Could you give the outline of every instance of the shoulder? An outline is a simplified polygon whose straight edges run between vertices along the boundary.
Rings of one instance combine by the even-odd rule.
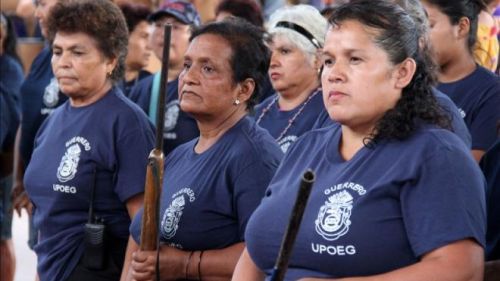
[[[252,118],[248,117],[244,117],[236,126],[236,131],[233,138],[239,138],[236,140],[228,140],[238,144],[234,146],[233,152],[236,160],[251,161],[249,160],[257,161],[280,160],[282,156],[281,150],[272,136],[265,130],[258,126]]]
[[[107,110],[122,122],[118,123],[124,127],[152,127],[147,117],[140,107],[128,99],[122,92],[119,88],[115,86],[110,91],[108,94],[109,96],[104,106],[104,110],[111,108],[114,110]]]
[[[277,95],[275,92],[274,94],[273,94],[262,101],[262,102],[255,106],[255,110],[256,114],[262,112],[266,106],[267,106],[271,103],[276,99]]]

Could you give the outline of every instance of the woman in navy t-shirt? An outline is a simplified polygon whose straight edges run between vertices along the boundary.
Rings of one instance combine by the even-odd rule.
[[[269,32],[271,36],[270,47],[272,52],[268,74],[276,93],[266,99],[256,107],[255,116],[257,124],[269,131],[276,140],[284,153],[303,133],[311,130],[319,114],[325,110],[322,102],[319,75],[321,67],[320,52],[324,39],[327,23],[324,17],[314,7],[306,5],[299,5],[291,7],[286,7],[277,11],[271,16]]]
[[[52,69],[61,91],[70,99],[54,111],[41,126],[35,139],[34,150],[24,177],[24,186],[35,208],[33,218],[35,227],[39,230],[39,240],[34,249],[38,258],[38,273],[41,281],[116,280],[120,277],[129,234],[128,229],[132,218],[142,205],[147,158],[154,142],[153,129],[145,114],[137,106],[127,99],[115,85],[123,75],[128,35],[126,24],[121,12],[115,4],[106,0],[81,0],[83,1],[60,2],[52,8],[48,21],[48,37],[52,47]],[[91,244],[86,244],[84,235],[86,222],[98,223],[103,221],[106,228],[102,264],[90,264],[99,260],[87,250],[92,250]],[[95,217],[88,217],[92,196]]]
[[[270,134],[260,127],[246,114],[255,103],[268,67],[269,53],[263,42],[262,32],[256,27],[240,19],[209,24],[194,32],[185,57],[184,67],[179,77],[180,108],[196,119],[201,136],[178,147],[166,157],[160,208],[160,227],[159,272],[161,280],[229,280],[245,244],[244,234],[249,217],[259,203],[281,159],[282,153]],[[153,280],[156,253],[151,251],[138,251],[128,254],[122,280]],[[140,227],[143,213],[139,213],[132,222],[129,249],[137,249],[140,242]]]
[[[492,72],[476,64],[473,54],[478,26],[478,15],[482,8],[483,3],[479,0],[468,0],[446,1],[424,0],[422,2],[429,16],[430,28],[430,37],[436,60],[439,66],[438,78],[439,82],[437,89],[449,96],[457,106],[470,132],[472,139],[472,154],[478,163],[483,154],[493,145],[497,138],[496,131],[496,125],[500,118],[500,79]]]
[[[362,0],[337,7],[330,18],[331,25],[325,39],[322,81],[325,105],[329,114],[338,124],[323,129],[311,131],[298,140],[284,158],[261,203],[250,219],[245,236],[248,245],[237,266],[233,280],[269,280],[298,188],[300,175],[308,168],[315,170],[316,178],[293,249],[285,279],[290,280],[372,280],[481,280],[483,270],[485,230],[484,180],[468,149],[458,137],[450,131],[450,120],[442,113],[430,87],[432,80],[425,52],[419,51],[419,36],[413,20],[398,6],[386,1]]]

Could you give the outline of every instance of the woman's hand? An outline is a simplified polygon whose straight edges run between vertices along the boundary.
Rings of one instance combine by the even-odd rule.
[[[132,254],[132,259],[130,267],[132,280],[143,281],[150,280],[154,280],[155,273],[156,257],[156,251],[137,251]]]
[[[159,263],[161,280],[169,280],[186,279],[186,268],[189,258],[190,252],[186,252],[169,246],[162,245],[160,252],[160,261]],[[133,252],[130,267],[130,276],[133,281],[151,281],[155,280],[156,257],[157,257],[156,251],[138,251]]]

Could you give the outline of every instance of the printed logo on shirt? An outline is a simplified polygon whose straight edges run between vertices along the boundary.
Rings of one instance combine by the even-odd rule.
[[[50,107],[55,107],[57,104],[59,100],[59,88],[58,83],[56,78],[52,78],[49,84],[45,89],[43,97],[43,102],[45,106]]]
[[[186,206],[186,200],[191,203],[195,201],[194,192],[189,188],[184,188],[172,195],[172,201],[168,207],[164,212],[161,224],[161,229],[162,235],[165,239],[169,239],[174,237],[179,227],[179,223],[185,206]]]
[[[166,105],[164,123],[164,137],[168,139],[176,139],[177,135],[175,133],[169,132],[172,130],[176,127],[179,115],[180,109],[178,100],[175,100],[170,102]]]
[[[466,113],[462,108],[458,108],[460,114],[462,118],[465,118],[466,117]]]
[[[315,224],[315,228],[318,234],[328,241],[333,241],[346,234],[349,230],[351,223],[350,217],[352,212],[354,199],[350,192],[354,191],[361,195],[367,193],[361,185],[350,182],[336,185],[329,188],[324,191],[325,195],[329,196],[328,199],[320,209]]]
[[[72,138],[65,144],[67,149],[61,160],[60,164],[57,170],[57,177],[60,182],[66,182],[73,179],[78,169],[78,165],[80,160],[80,157],[82,150],[79,145],[81,145],[85,151],[89,151],[91,148],[90,143],[83,137],[78,136]],[[75,193],[74,191],[69,193]],[[53,189],[56,190],[56,188]]]
[[[298,138],[297,136],[291,135],[290,136],[286,136],[278,140],[278,144],[283,152],[284,153],[286,153],[289,148]]]

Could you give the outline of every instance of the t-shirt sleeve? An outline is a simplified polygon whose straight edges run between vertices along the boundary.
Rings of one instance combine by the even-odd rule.
[[[154,146],[154,142],[152,129],[149,126],[136,129],[116,141],[118,166],[116,178],[115,190],[114,190],[122,202],[126,202],[130,198],[135,195],[144,192],[144,187],[147,165],[148,156]]]
[[[410,244],[415,254],[419,256],[458,240],[471,238],[484,247],[485,243],[485,233],[486,225],[484,189],[485,185],[484,179],[477,165],[466,151],[453,148],[446,147],[423,160],[412,184],[404,187],[400,194],[402,213]]]
[[[247,223],[251,215],[260,203],[265,194],[265,192],[277,168],[271,165],[266,165],[259,161],[257,161],[245,167],[240,175],[236,178],[233,198],[238,219],[239,225],[239,234],[241,241],[244,241],[244,235]]]
[[[470,131],[472,138],[472,149],[475,149],[487,151],[493,144],[497,138],[497,130],[496,128],[498,120],[500,120],[500,83],[497,83],[490,89],[490,93],[487,98],[481,101],[481,105],[478,109],[476,113],[477,114],[470,126]]]
[[[136,214],[132,221],[130,225],[129,230],[131,236],[137,244],[140,244],[141,227],[142,223],[143,212],[144,210],[142,207]]]

